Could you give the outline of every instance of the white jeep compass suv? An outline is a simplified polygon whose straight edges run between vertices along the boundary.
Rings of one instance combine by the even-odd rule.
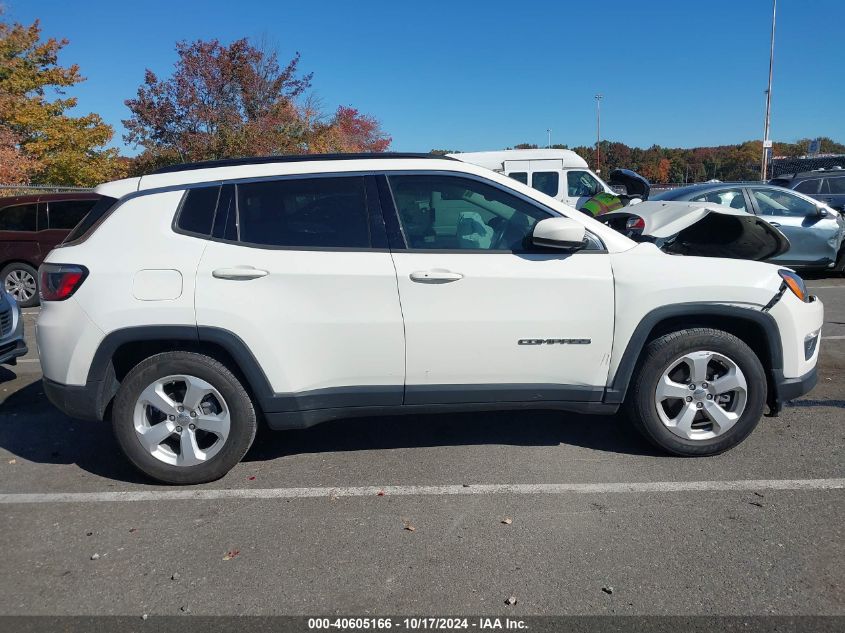
[[[461,161],[424,155],[390,154],[250,158],[183,165],[99,186],[102,201],[40,268],[43,306],[37,321],[37,340],[48,398],[71,417],[111,420],[121,448],[136,467],[158,481],[188,484],[218,479],[242,459],[253,441],[259,417],[272,429],[303,428],[330,419],[398,413],[500,409],[554,409],[584,413],[612,413],[620,407],[649,440],[674,455],[711,455],[732,448],[752,432],[767,405],[773,412],[814,386],[823,307],[792,271],[759,262],[666,255],[651,244],[639,244],[567,206],[508,177]]]

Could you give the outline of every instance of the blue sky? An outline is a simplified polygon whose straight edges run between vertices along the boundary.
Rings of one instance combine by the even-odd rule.
[[[3,0],[7,19],[25,22],[40,18],[45,35],[69,38],[61,63],[78,63],[88,80],[72,90],[81,110],[98,112],[117,129],[114,144],[130,155],[136,152],[123,145],[121,120],[129,115],[122,101],[135,95],[147,67],[165,77],[174,66],[176,40],[264,38],[277,47],[283,60],[300,51],[302,71],[314,72],[313,90],[328,110],[349,104],[380,119],[398,151],[426,151],[433,148],[470,150],[496,149],[522,142],[546,143],[546,128],[552,128],[552,143],[587,144],[595,142],[595,93],[602,92],[602,137],[638,146],[661,145],[685,147],[734,143],[762,136],[771,11],[771,0],[688,0],[518,2],[441,0],[369,2],[329,1],[182,0],[133,2],[90,0]],[[845,22],[845,0],[778,0],[771,137],[786,141],[825,134],[845,143],[845,71],[842,66],[842,27]]]

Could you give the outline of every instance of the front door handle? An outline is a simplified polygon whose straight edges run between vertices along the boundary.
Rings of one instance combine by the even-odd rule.
[[[459,280],[463,278],[463,274],[442,269],[434,269],[423,271],[416,271],[409,274],[412,281],[423,283],[447,283]]]
[[[215,269],[212,273],[213,278],[232,280],[250,280],[260,278],[268,275],[268,271],[255,268],[251,266],[240,266],[236,267]]]

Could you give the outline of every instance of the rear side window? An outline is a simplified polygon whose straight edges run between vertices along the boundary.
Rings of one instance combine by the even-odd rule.
[[[74,200],[70,201],[64,201],[48,202],[49,214],[49,229],[64,229],[69,230],[74,228],[92,208],[95,204],[97,200]]]
[[[845,194],[845,177],[839,177],[835,178],[827,178],[826,183],[827,189],[823,193],[836,194]]]
[[[534,172],[532,175],[532,187],[537,190],[545,194],[553,197],[557,195],[559,188],[559,176],[558,172]]]
[[[794,187],[795,191],[806,194],[817,194],[819,191],[819,185],[822,179],[809,179],[801,182]]]
[[[369,226],[363,177],[329,177],[325,178],[295,179],[239,184],[237,189],[238,232],[240,241],[251,244],[282,247],[335,247],[366,248],[370,246]]]
[[[29,204],[7,207],[0,211],[0,231],[36,231],[37,213],[37,204]]]
[[[748,212],[744,194],[740,189],[728,189],[726,190],[711,192],[692,198],[691,201],[696,202],[708,202],[728,206]]]
[[[97,225],[103,220],[118,201],[114,198],[102,196],[94,205],[91,209],[73,229],[62,243],[66,245],[73,243],[78,243],[85,240]]]
[[[183,199],[175,226],[184,231],[209,236],[211,232],[216,208],[220,190],[220,186],[189,189]]]
[[[510,172],[508,176],[524,184],[528,185],[528,176],[527,172]]]

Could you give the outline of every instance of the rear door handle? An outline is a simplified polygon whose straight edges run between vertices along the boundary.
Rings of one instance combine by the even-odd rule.
[[[410,274],[410,279],[413,281],[423,283],[445,283],[457,281],[463,278],[463,274],[441,269],[431,269],[433,270],[419,271],[415,271]]]
[[[260,278],[268,275],[268,271],[255,268],[251,266],[237,266],[239,267],[223,268],[216,269],[212,272],[212,276],[219,279],[236,280],[250,280]]]

